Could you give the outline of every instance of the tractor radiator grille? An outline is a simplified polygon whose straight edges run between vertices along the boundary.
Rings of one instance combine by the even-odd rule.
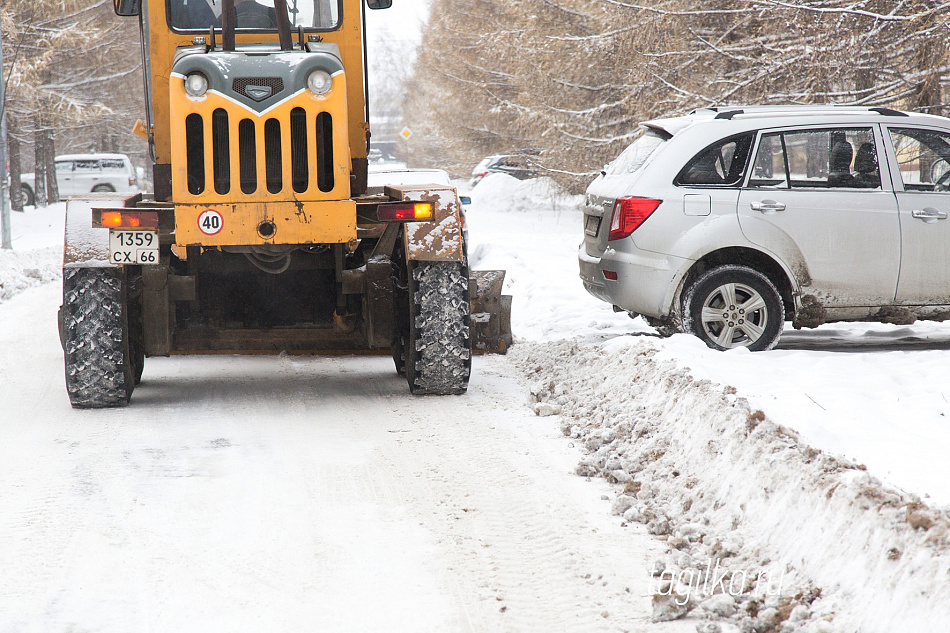
[[[204,150],[203,144],[204,126],[202,117],[197,114],[190,114],[185,120],[186,140],[186,156],[188,180],[187,185],[188,192],[193,195],[198,195],[204,192],[205,187]]]
[[[291,109],[287,119],[269,118],[265,120],[242,119],[237,122],[236,138],[232,139],[232,113],[220,108],[213,111],[210,122],[210,135],[205,133],[206,123],[201,115],[194,113],[187,117],[185,123],[187,162],[187,192],[192,195],[200,195],[207,190],[207,177],[211,177],[214,193],[222,195],[238,191],[246,195],[263,192],[286,195],[307,193],[315,184],[320,193],[328,193],[334,189],[332,125],[331,114],[323,112],[310,119],[304,108]],[[233,152],[237,153],[237,170],[232,169]],[[210,174],[206,173],[206,165],[210,165]],[[289,143],[285,141],[285,133],[289,138]]]
[[[280,78],[260,77],[262,78],[237,78],[233,80],[232,85],[233,91],[238,94],[255,100],[259,100],[254,93],[254,88],[261,87],[265,87],[271,89],[267,97],[276,95],[283,91],[284,87],[283,80]],[[248,92],[248,87],[252,87],[251,93]]]

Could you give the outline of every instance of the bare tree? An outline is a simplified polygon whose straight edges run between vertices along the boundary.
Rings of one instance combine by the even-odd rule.
[[[414,127],[427,126],[427,152],[462,173],[485,154],[536,148],[538,167],[578,191],[637,134],[638,121],[687,112],[698,107],[744,104],[843,103],[892,106],[944,114],[943,94],[948,68],[948,4],[911,0],[713,0],[700,9],[682,0],[661,0],[644,5],[632,0],[523,0],[517,3],[445,0],[434,6],[412,82]]]
[[[15,141],[12,146],[11,177],[14,184],[19,181],[25,157],[19,149],[25,145],[33,145],[33,165],[36,178],[35,195],[38,206],[59,200],[54,163],[57,143],[62,143],[86,151],[96,148],[94,139],[110,135],[103,133],[120,125],[129,131],[122,144],[144,155],[144,144],[130,133],[134,120],[143,107],[135,88],[141,85],[140,62],[136,56],[115,54],[137,39],[134,24],[117,19],[112,12],[112,3],[105,0],[61,0],[56,3],[33,2],[29,0],[8,0],[0,9],[4,27],[4,77],[7,87],[6,113]]]

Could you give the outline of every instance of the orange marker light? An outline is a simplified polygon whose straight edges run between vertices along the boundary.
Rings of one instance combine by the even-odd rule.
[[[101,223],[103,227],[109,228],[113,228],[122,226],[122,214],[119,212],[109,211],[111,212],[103,212],[101,218]]]
[[[389,203],[378,205],[377,214],[380,221],[401,221],[428,220],[433,217],[433,213],[432,204],[428,202],[410,202]]]
[[[431,203],[424,202],[426,203],[416,203],[414,206],[414,219],[428,219],[432,217],[432,207]]]
[[[157,212],[143,211],[102,211],[100,220],[98,226],[105,228],[122,228],[135,229],[139,228],[152,229],[159,229],[159,217]]]

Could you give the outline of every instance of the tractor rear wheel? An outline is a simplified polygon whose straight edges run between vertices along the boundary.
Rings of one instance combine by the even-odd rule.
[[[68,268],[63,271],[64,298],[61,317],[67,391],[73,408],[97,408],[123,406],[129,402],[139,369],[130,348],[128,298],[125,274],[121,268]]]
[[[468,271],[463,262],[432,262],[412,261],[408,265],[409,279],[408,291],[410,314],[405,362],[406,376],[412,393],[418,395],[429,394],[444,395],[466,393],[471,370],[471,339],[469,283]]]

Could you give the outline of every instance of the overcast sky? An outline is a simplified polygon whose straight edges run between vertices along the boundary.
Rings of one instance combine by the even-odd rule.
[[[421,30],[428,17],[429,0],[393,0],[393,7],[383,10],[367,10],[367,35],[369,60],[370,102],[371,117],[378,114],[387,101],[401,98],[399,81],[408,77],[411,72],[417,49],[421,39]],[[377,124],[375,130],[378,134],[384,130]]]
[[[367,10],[367,27],[370,43],[380,37],[410,43],[417,44],[420,38],[421,28],[428,15],[429,0],[393,0],[393,6],[385,10]]]

